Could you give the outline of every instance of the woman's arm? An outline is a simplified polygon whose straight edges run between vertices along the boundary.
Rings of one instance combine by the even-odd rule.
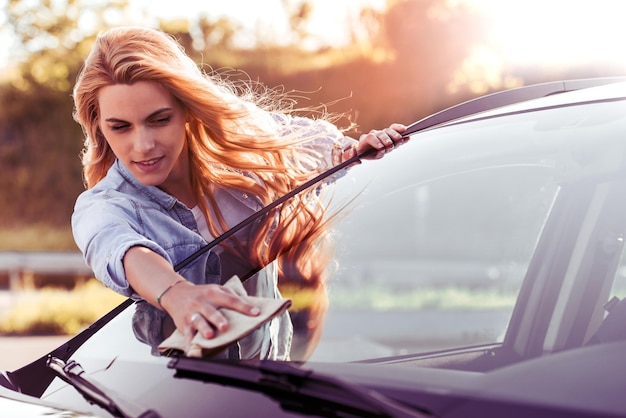
[[[322,119],[316,120],[304,117],[281,114],[273,114],[274,121],[283,127],[282,135],[290,135],[302,129],[302,132],[296,135],[304,138],[309,137],[314,138],[301,143],[302,147],[315,150],[321,154],[326,164],[326,169],[337,165],[369,149],[374,148],[379,152],[366,158],[370,159],[380,159],[384,154],[403,142],[402,134],[407,128],[404,124],[394,123],[387,127],[380,130],[372,130],[366,134],[360,135],[358,140],[344,135],[334,124]]]
[[[160,255],[145,247],[137,246],[129,249],[124,256],[123,262],[127,280],[133,289],[145,300],[169,313],[178,329],[182,331],[188,341],[197,331],[206,338],[212,338],[215,334],[215,330],[222,332],[228,329],[229,323],[217,308],[224,307],[246,314],[254,316],[259,314],[259,309],[248,303],[227,288],[216,284],[196,285],[186,280],[173,270],[172,266]]]

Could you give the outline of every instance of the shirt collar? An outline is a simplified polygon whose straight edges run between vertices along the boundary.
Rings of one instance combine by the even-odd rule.
[[[181,203],[174,197],[155,186],[146,186],[139,182],[119,159],[116,159],[114,165],[116,169],[124,179],[140,192],[147,196],[151,200],[155,201],[167,209],[171,209],[176,203]]]

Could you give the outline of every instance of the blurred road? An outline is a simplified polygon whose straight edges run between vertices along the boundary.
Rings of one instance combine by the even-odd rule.
[[[35,360],[51,351],[69,339],[71,336],[4,336],[0,335],[0,371],[13,371]],[[10,308],[12,304],[16,302],[16,296],[8,291],[3,291],[0,291],[0,316]]]
[[[404,354],[408,351],[415,352],[435,350],[444,347],[469,345],[500,340],[502,331],[506,329],[510,313],[508,309],[499,310],[474,311],[442,311],[432,310],[410,311],[384,311],[378,312],[330,310],[325,324],[323,337],[311,360],[316,361],[336,361],[388,356]],[[0,370],[13,371],[45,355],[71,338],[70,336],[38,336],[18,337],[0,336]],[[0,291],[0,316],[9,309],[16,300],[9,292]],[[416,339],[411,336],[419,335],[420,346],[415,346]],[[344,335],[347,329],[352,330],[351,336]],[[384,341],[389,345],[382,345],[380,341]]]
[[[42,336],[14,337],[0,336],[0,371],[13,371],[35,360],[56,348],[70,338],[70,336]]]

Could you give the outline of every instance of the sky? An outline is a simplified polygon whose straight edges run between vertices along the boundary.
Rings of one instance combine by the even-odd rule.
[[[525,0],[521,1],[507,0],[468,0],[488,13],[492,18],[489,30],[491,36],[490,44],[499,46],[508,62],[523,63],[528,65],[558,63],[562,64],[575,63],[583,59],[590,61],[613,60],[622,64],[626,64],[624,43],[626,39],[626,26],[623,21],[626,16],[626,0]]]
[[[440,0],[452,4],[467,3],[482,10],[490,18],[488,30],[490,48],[498,51],[499,58],[515,65],[560,65],[575,64],[580,61],[611,61],[626,68],[626,56],[623,45],[626,35],[626,25],[622,22],[626,14],[626,0]],[[276,39],[283,37],[286,24],[280,0],[134,0],[130,3],[170,19],[176,17],[194,17],[203,12],[215,19],[223,15],[240,21],[250,31],[242,31],[239,41],[244,45],[252,43],[251,33],[255,31]],[[347,31],[346,21],[364,4],[382,10],[386,4],[386,0],[315,0],[310,30],[316,33],[321,41],[336,45],[346,39]],[[11,48],[0,48],[0,67],[7,62]],[[2,39],[2,28],[4,16],[0,13],[0,45],[8,45]],[[0,0],[1,7],[9,0]]]

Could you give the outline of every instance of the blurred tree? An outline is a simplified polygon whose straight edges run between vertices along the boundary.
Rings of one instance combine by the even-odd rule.
[[[313,11],[313,6],[310,1],[304,0],[282,0],[282,4],[287,13],[290,26],[292,32],[295,36],[294,42],[301,44],[311,35],[307,28],[307,24],[309,21]]]
[[[458,100],[459,96],[473,96],[466,85],[458,85],[456,97],[446,97],[446,88],[477,45],[483,41],[482,19],[467,2],[432,0],[395,0],[383,19],[381,27],[382,36],[380,42],[385,44],[396,54],[396,82],[402,83],[412,96],[423,102],[434,104],[426,107],[427,113],[434,111],[453,100]]]
[[[214,21],[213,21],[206,15],[202,15],[198,21],[198,25],[202,36],[202,45],[194,49],[201,50],[207,46],[216,46],[222,49],[230,49],[237,48],[234,41],[237,33],[242,29],[241,24],[225,17],[221,17]]]
[[[4,11],[7,17],[7,25],[12,35],[16,37],[25,57],[19,64],[19,71],[14,71],[13,85],[22,90],[27,90],[34,85],[46,86],[59,91],[67,91],[71,88],[72,78],[89,49],[95,35],[100,29],[124,22],[129,8],[129,0],[104,0],[100,1],[78,0],[8,0]]]
[[[4,109],[0,116],[0,191],[0,227],[13,228],[29,223],[35,224],[68,225],[74,199],[82,189],[81,171],[78,156],[81,146],[81,137],[80,128],[71,121],[72,102],[69,95],[60,96],[56,90],[37,85],[29,90],[29,94],[11,87],[5,87],[0,90],[0,106]]]
[[[240,43],[243,27],[235,20],[201,15],[194,19],[160,19],[135,7],[131,16],[130,0],[8,0],[5,10],[9,27],[27,53],[12,69],[8,82],[0,83],[0,164],[0,228],[42,222],[69,229],[69,219],[76,196],[83,190],[79,157],[83,136],[78,125],[71,120],[72,104],[70,93],[75,77],[99,30],[114,25],[140,22],[160,27],[175,36],[195,60],[235,80],[242,78],[290,93],[295,106],[342,114],[359,123],[361,132],[387,125],[394,121],[409,123],[418,117],[439,109],[454,100],[445,94],[445,87],[465,58],[473,39],[464,32],[475,18],[462,9],[451,7],[446,0],[389,0],[389,11],[366,8],[349,23],[352,42],[344,46],[320,46],[314,50],[303,48],[304,41],[316,36],[307,30],[315,2],[303,0],[284,0],[285,18],[293,33],[276,43],[261,40],[247,45]],[[245,39],[261,34],[245,32]]]
[[[359,18],[360,24],[353,26],[352,37],[353,43],[344,48],[334,48],[327,51],[317,51],[309,56],[318,58],[326,53],[337,56],[330,65],[316,67],[317,71],[310,71],[312,65],[288,73],[256,67],[245,67],[248,73],[272,86],[281,85],[288,91],[311,92],[302,95],[301,102],[330,105],[329,110],[350,115],[351,120],[357,123],[361,132],[387,125],[394,121],[409,123],[461,100],[474,96],[469,83],[459,83],[454,95],[448,94],[448,87],[463,64],[482,40],[481,19],[473,10],[461,3],[444,0],[388,0],[389,9],[382,11],[371,8],[362,8]]]
[[[82,145],[82,134],[79,126],[71,118],[73,106],[70,93],[77,72],[98,30],[121,20],[128,7],[127,0],[115,0],[111,2],[93,2],[77,0],[9,0],[3,11],[6,15],[7,28],[18,41],[22,53],[15,55],[23,58],[11,63],[0,87],[0,150],[0,228],[13,229],[23,226],[42,224],[68,228],[74,200],[83,189],[79,156]]]

